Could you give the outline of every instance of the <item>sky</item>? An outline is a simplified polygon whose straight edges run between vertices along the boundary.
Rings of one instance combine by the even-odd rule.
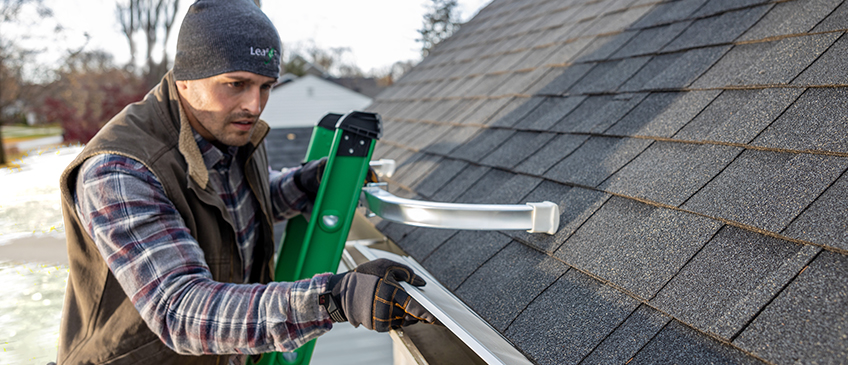
[[[262,0],[262,8],[278,29],[284,46],[314,44],[325,49],[340,47],[351,48],[344,60],[356,65],[365,72],[386,67],[397,61],[420,60],[420,44],[414,41],[418,36],[417,29],[421,28],[423,15],[427,12],[428,0]],[[78,48],[85,44],[87,50],[102,49],[114,55],[116,63],[123,64],[129,60],[129,48],[117,22],[115,14],[115,0],[43,0],[54,11],[53,19],[41,21],[40,31],[43,35],[33,38],[32,43],[50,38],[50,43],[59,43],[61,47],[45,46],[49,49]],[[463,22],[468,20],[491,0],[459,0],[457,9]],[[181,0],[176,23],[180,23],[192,0]],[[178,29],[174,29],[167,50],[172,58],[175,51]],[[48,51],[42,57],[43,63],[60,57],[59,53]],[[64,30],[58,37],[50,32],[59,23]],[[83,36],[86,32],[90,37],[87,44]]]

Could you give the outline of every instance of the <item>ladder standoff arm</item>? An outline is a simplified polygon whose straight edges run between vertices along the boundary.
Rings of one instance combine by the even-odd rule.
[[[560,213],[557,205],[549,201],[519,205],[493,204],[460,204],[423,201],[400,198],[380,188],[381,184],[370,184],[362,189],[361,201],[370,211],[386,220],[414,226],[436,228],[472,230],[525,230],[531,233],[542,233],[553,234],[558,230]]]

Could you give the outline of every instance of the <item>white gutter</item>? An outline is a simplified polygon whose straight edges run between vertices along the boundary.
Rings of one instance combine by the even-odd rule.
[[[352,245],[369,260],[380,258],[385,258],[408,265],[427,282],[426,286],[420,288],[401,282],[404,289],[418,302],[431,313],[484,361],[488,364],[508,365],[519,364],[533,364],[525,357],[505,338],[445,288],[425,269],[412,258],[374,249],[370,249],[357,243]],[[345,265],[356,267],[346,251],[343,261],[351,260]]]

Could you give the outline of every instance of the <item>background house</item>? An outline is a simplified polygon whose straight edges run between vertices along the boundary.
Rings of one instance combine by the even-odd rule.
[[[448,202],[507,203],[548,200],[558,203],[562,212],[560,230],[551,236],[511,232],[463,232],[411,227],[382,221],[376,225],[536,364],[740,363],[745,364],[846,363],[848,356],[848,107],[848,4],[832,0],[690,0],[668,1],[620,0],[495,0],[377,99],[368,110],[382,114],[385,132],[373,158],[393,158],[400,164],[389,190],[399,196]]]
[[[343,114],[353,110],[362,110],[372,103],[372,99],[323,78],[311,74],[307,74],[272,89],[262,117],[272,128],[266,139],[267,143],[269,162],[274,169],[285,167],[297,166],[302,162],[312,133],[312,129],[323,116],[331,112]]]

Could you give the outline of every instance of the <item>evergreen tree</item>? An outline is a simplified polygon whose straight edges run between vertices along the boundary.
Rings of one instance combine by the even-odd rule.
[[[455,10],[458,4],[456,0],[431,0],[432,3],[428,6],[429,12],[424,15],[422,29],[418,30],[421,37],[415,41],[422,43],[421,53],[424,58],[433,50],[433,48],[459,30],[460,26]]]

